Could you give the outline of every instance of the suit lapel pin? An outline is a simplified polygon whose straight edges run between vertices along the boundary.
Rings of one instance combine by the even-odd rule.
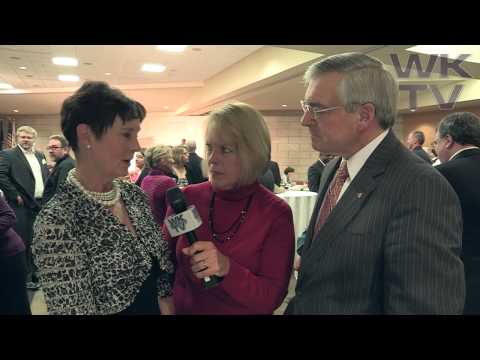
[[[357,198],[360,199],[363,197],[364,193],[357,193]]]

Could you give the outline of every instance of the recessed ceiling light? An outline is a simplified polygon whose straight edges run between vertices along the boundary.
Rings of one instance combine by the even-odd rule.
[[[15,88],[11,85],[6,83],[0,83],[0,89],[4,89],[7,90]]]
[[[283,107],[287,107],[288,106],[284,104],[280,105]]]
[[[164,109],[168,109],[170,107],[166,106],[163,106]]]
[[[160,50],[171,52],[180,52],[184,51],[187,46],[188,45],[157,45],[157,49]]]
[[[53,56],[52,61],[55,65],[68,66],[78,66],[78,60],[74,58],[70,57],[54,57]]]
[[[158,64],[144,64],[141,70],[145,72],[163,72],[166,68],[164,65]]]
[[[17,113],[20,111],[17,109],[13,109],[13,112]]]
[[[415,112],[416,110],[417,109],[413,108],[409,110],[412,112]]]
[[[58,78],[58,80],[62,81],[71,82],[75,82],[79,81],[79,76],[75,75],[59,75]]]
[[[110,72],[106,72],[105,74],[106,76],[110,76],[112,74]]]
[[[202,51],[202,49],[197,47],[193,48],[192,47],[192,51]]]
[[[25,70],[28,68],[25,66],[20,66],[19,69],[21,70]]]

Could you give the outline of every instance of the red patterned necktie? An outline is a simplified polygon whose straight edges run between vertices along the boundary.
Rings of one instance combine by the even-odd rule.
[[[319,214],[315,228],[313,239],[314,239],[316,235],[325,222],[331,212],[336,205],[339,195],[344,184],[346,180],[349,176],[347,166],[347,161],[343,159],[336,173],[334,178],[331,182],[324,198],[320,209]]]

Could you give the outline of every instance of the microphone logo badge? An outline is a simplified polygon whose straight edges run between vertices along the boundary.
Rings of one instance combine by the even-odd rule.
[[[177,231],[177,232],[184,231],[186,227],[187,221],[187,220],[183,218],[183,214],[178,214],[178,215],[171,217],[168,218],[169,225]]]

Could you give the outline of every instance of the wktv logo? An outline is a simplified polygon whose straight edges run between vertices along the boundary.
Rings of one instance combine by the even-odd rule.
[[[414,66],[419,79],[427,79],[432,76],[433,70],[438,58],[440,62],[440,78],[448,78],[449,69],[454,71],[463,78],[471,78],[473,77],[461,68],[461,64],[472,54],[460,54],[457,59],[453,60],[449,59],[447,54],[433,55],[429,55],[427,66],[422,65],[419,54],[409,54],[408,60],[404,70],[397,54],[390,54],[391,61],[396,71],[398,78],[403,79],[407,79],[411,77],[412,69]],[[409,91],[409,101],[410,109],[417,109],[417,92],[430,90],[434,96],[440,109],[443,110],[452,110],[463,89],[463,85],[455,85],[447,101],[442,95],[437,85],[433,85],[421,84],[420,80],[418,84],[399,84],[399,91]]]

